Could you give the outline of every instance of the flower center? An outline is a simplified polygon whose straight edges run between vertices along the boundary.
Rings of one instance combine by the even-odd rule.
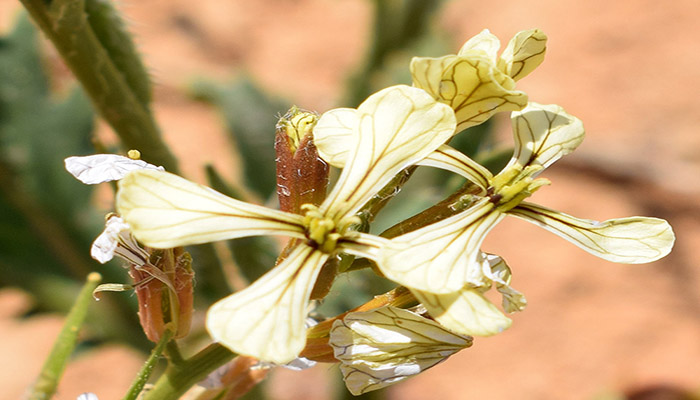
[[[494,205],[502,212],[506,212],[519,204],[526,198],[530,196],[541,187],[550,184],[549,180],[542,178],[535,179],[532,177],[543,169],[541,165],[531,165],[523,168],[521,165],[517,164],[500,173],[491,179],[491,184],[487,190],[487,194]]]
[[[337,221],[328,217],[321,212],[318,207],[311,204],[305,204],[301,206],[301,210],[305,212],[304,217],[304,224],[306,227],[306,235],[309,240],[309,244],[325,253],[332,253],[337,247],[338,240],[344,237],[348,237],[352,232],[351,228],[361,222],[358,216],[348,217]]]

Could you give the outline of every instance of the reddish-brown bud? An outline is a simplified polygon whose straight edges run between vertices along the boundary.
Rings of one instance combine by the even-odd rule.
[[[277,125],[275,142],[277,175],[277,192],[281,210],[299,214],[303,204],[320,205],[325,198],[328,184],[329,166],[319,155],[313,142],[313,129],[318,119],[317,114],[292,107],[279,121]]]

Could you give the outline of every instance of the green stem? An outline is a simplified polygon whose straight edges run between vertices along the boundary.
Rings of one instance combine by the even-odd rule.
[[[165,372],[156,382],[153,388],[144,395],[143,400],[176,400],[192,386],[205,378],[209,374],[217,368],[234,358],[236,354],[216,343],[210,345],[192,357],[179,364],[171,364]]]
[[[137,377],[129,389],[123,400],[135,400],[143,389],[166,346],[170,343],[172,338],[174,335],[174,328],[171,326],[163,332],[163,334],[160,340],[152,351],[150,355],[137,375]]]
[[[56,48],[73,73],[81,83],[102,116],[113,128],[127,148],[139,150],[146,161],[163,166],[174,174],[178,172],[177,161],[163,141],[150,109],[144,102],[144,95],[130,85],[129,74],[119,68],[124,63],[115,62],[115,52],[102,42],[90,25],[91,17],[86,11],[86,3],[96,0],[56,0],[48,2],[41,0],[20,0],[39,27]],[[117,58],[125,55],[116,53]],[[105,23],[107,19],[98,21]]]
[[[99,273],[94,272],[87,275],[87,281],[79,293],[75,303],[68,315],[65,323],[57,339],[47,360],[46,360],[29,398],[31,400],[39,400],[50,399],[55,392],[69,358],[77,343],[80,328],[84,321],[89,307],[93,300],[92,295],[93,291],[100,282],[102,278]]]

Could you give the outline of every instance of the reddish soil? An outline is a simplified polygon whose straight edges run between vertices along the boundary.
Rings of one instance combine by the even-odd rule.
[[[581,217],[599,219],[636,215],[653,215],[669,219],[678,237],[674,252],[663,260],[647,265],[628,266],[605,262],[536,227],[513,219],[504,221],[487,240],[483,249],[503,255],[514,269],[513,286],[527,295],[529,307],[515,318],[512,328],[497,337],[476,339],[473,346],[426,373],[396,386],[391,392],[391,399],[601,399],[627,389],[662,384],[700,390],[700,257],[694,250],[700,243],[700,100],[693,95],[700,85],[699,27],[700,3],[693,0],[662,2],[648,0],[592,1],[556,0],[484,2],[448,1],[437,23],[447,30],[458,48],[465,39],[487,27],[505,43],[516,31],[538,26],[551,37],[546,62],[519,85],[538,103],[557,103],[584,121],[588,137],[580,148],[545,174],[554,184],[539,191],[533,201]],[[291,98],[302,107],[323,111],[333,104],[346,75],[362,56],[370,17],[368,0],[316,0],[216,1],[152,0],[122,4],[156,80],[156,111],[168,140],[179,155],[187,155],[186,173],[201,181],[201,162],[212,161],[224,169],[235,170],[236,161],[229,158],[220,120],[213,111],[186,99],[183,87],[195,76],[228,79],[245,68],[264,85]],[[5,288],[0,293],[0,355],[14,362],[0,371],[1,398],[19,399],[39,369],[61,324],[61,317],[44,315],[20,322],[13,318],[27,305],[29,295]],[[69,366],[56,399],[74,399],[81,391],[94,391],[104,400],[120,398],[140,365],[140,356],[124,348],[108,347],[82,356]],[[340,372],[325,365],[300,373],[282,371],[272,376],[271,399],[326,399],[332,389],[327,377]],[[6,29],[18,2],[0,0],[0,29]]]

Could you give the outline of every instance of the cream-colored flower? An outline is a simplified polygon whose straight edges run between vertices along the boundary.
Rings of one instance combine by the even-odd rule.
[[[382,250],[378,266],[385,276],[412,289],[434,318],[449,329],[459,333],[476,335],[497,333],[505,326],[502,318],[496,316],[497,310],[480,293],[484,277],[483,258],[480,248],[487,233],[507,215],[513,215],[542,227],[564,238],[594,255],[613,262],[634,264],[654,261],[669,254],[675,239],[671,226],[663,219],[643,217],[632,217],[608,220],[602,222],[580,219],[524,201],[529,195],[550,181],[537,177],[543,170],[561,157],[573,151],[583,141],[584,133],[582,122],[555,105],[540,105],[532,103],[522,111],[513,113],[512,120],[515,139],[515,152],[509,164],[496,176],[486,173],[474,182],[480,186],[485,180],[489,184],[481,187],[486,194],[469,209],[438,222],[392,239]],[[506,287],[511,274],[495,271],[489,279],[501,286],[507,311],[520,309],[520,294]],[[475,173],[474,163],[466,158],[450,160],[453,169],[462,169],[465,177]],[[472,327],[465,324],[469,320],[480,321]]]
[[[329,344],[334,348],[334,357],[342,363],[340,367],[347,387],[352,394],[357,395],[388,386],[417,374],[443,361],[453,354],[472,345],[472,337],[452,333],[439,324],[408,310],[388,306],[365,312],[353,312],[334,322],[330,334]]]
[[[524,92],[515,90],[515,82],[528,74],[543,61],[546,48],[547,35],[536,29],[520,32],[512,39],[500,57],[497,54],[500,44],[498,39],[487,30],[468,40],[457,54],[434,58],[417,57],[413,59],[410,66],[414,85],[428,91],[437,100],[449,105],[454,109],[457,117],[457,132],[483,122],[499,111],[517,111],[526,106],[528,99]]]
[[[238,353],[281,364],[296,358],[305,345],[304,320],[311,290],[324,262],[337,251],[373,258],[385,239],[354,231],[358,219],[355,215],[361,207],[400,171],[430,154],[454,134],[456,124],[453,111],[447,106],[436,101],[422,89],[395,85],[371,96],[354,111],[357,117],[351,127],[352,133],[346,165],[333,189],[320,206],[305,205],[305,216],[292,214],[234,200],[210,189],[165,172],[153,171],[134,171],[120,181],[116,208],[131,227],[136,238],[151,247],[164,248],[263,234],[282,235],[303,239],[280,264],[245,289],[219,301],[210,308],[207,315],[207,329],[214,339]],[[314,130],[343,130],[332,111],[321,116]]]

